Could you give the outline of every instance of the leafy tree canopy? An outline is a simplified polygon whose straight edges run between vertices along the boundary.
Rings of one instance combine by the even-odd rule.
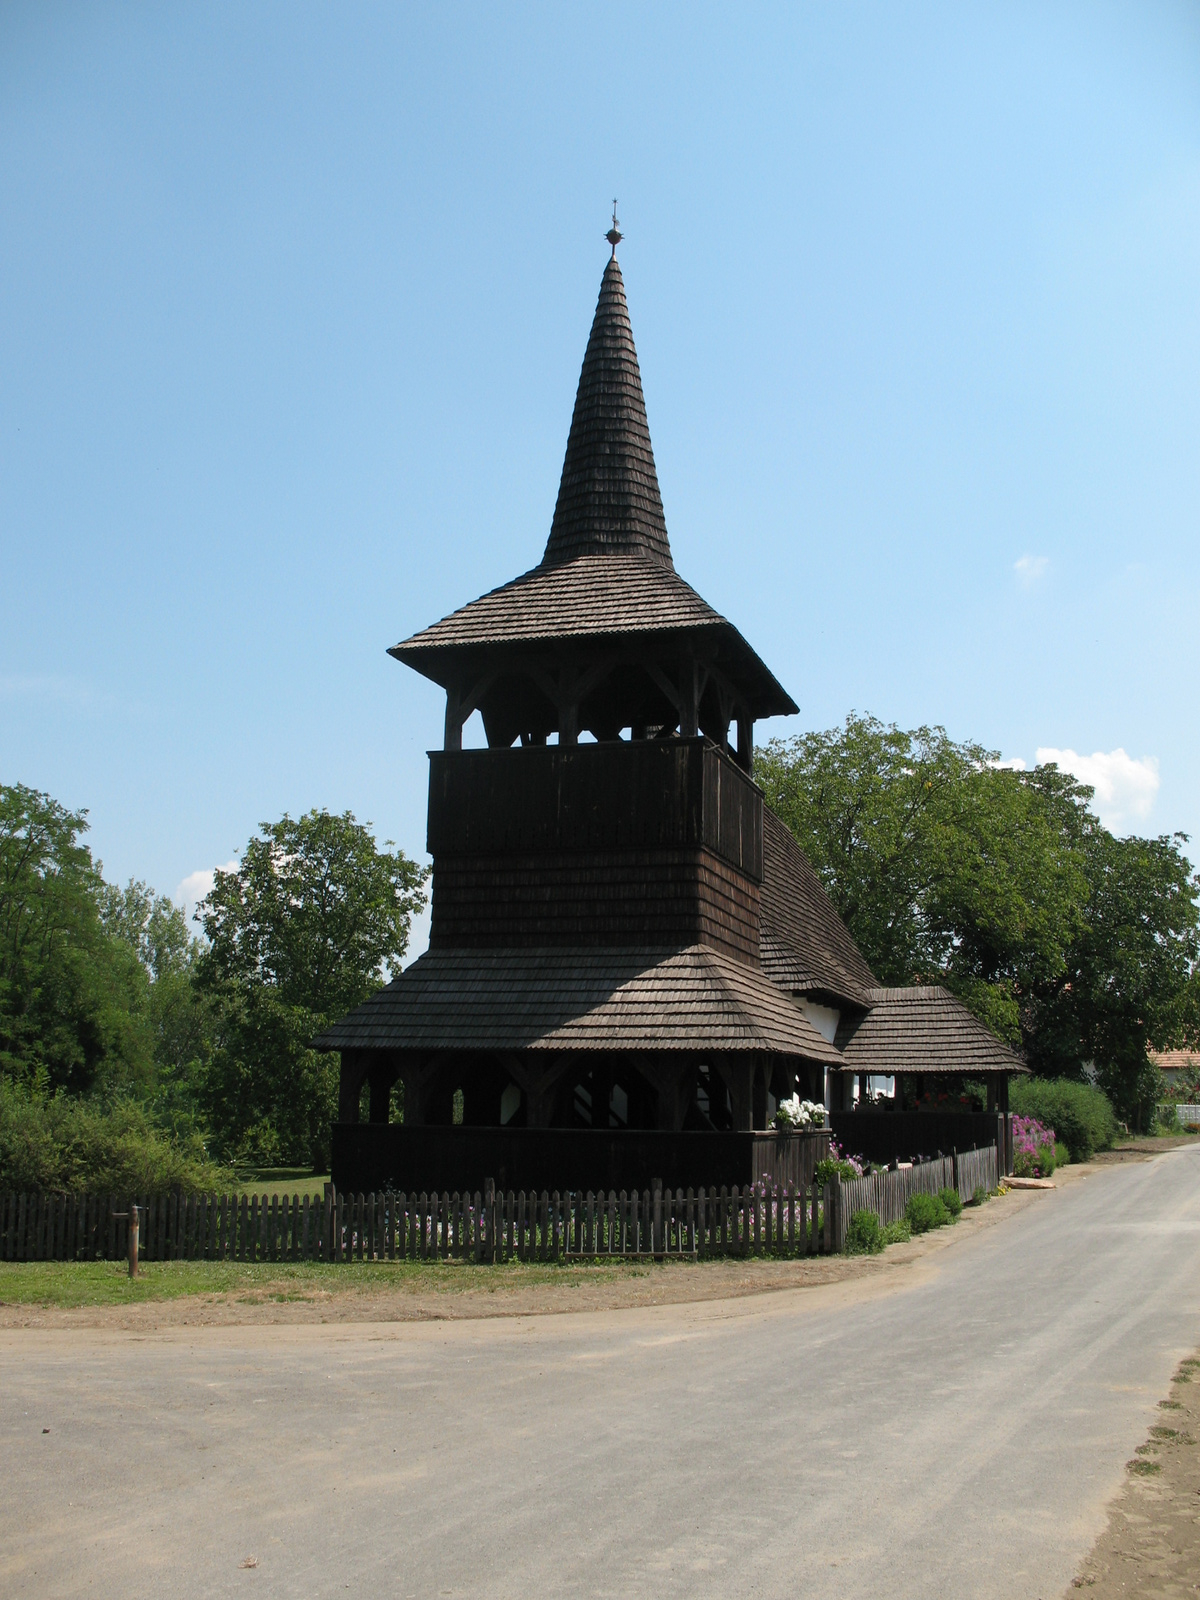
[[[214,1060],[207,1079],[206,1110],[221,1151],[227,1156],[324,1162],[336,1099],[335,1061],[311,1051],[309,1041],[324,1025],[365,1000],[397,966],[407,947],[411,916],[423,906],[426,871],[389,843],[382,848],[353,815],[314,810],[299,818],[262,825],[235,871],[220,872],[199,911],[209,943],[198,965],[201,983],[218,1001],[220,1017]]]
[[[1050,765],[1028,773],[1000,767],[996,753],[928,726],[908,732],[853,714],[843,727],[772,743],[756,755],[756,774],[770,805],[795,834],[878,977],[886,984],[939,981],[956,992],[1007,1042],[1024,1049],[1037,1070],[1078,1075],[1093,1061],[1127,1115],[1154,1093],[1145,1050],[1170,1046],[1196,1025],[1197,881],[1183,852],[1184,836],[1151,840],[1113,838],[1090,810],[1092,791]]]
[[[82,837],[87,829],[86,811],[71,811],[47,795],[17,784],[0,786],[0,1072],[14,1080],[77,1092],[145,1086],[153,1076],[152,1039],[144,1023],[146,976],[134,949],[108,931],[103,914],[104,886],[100,871]]]

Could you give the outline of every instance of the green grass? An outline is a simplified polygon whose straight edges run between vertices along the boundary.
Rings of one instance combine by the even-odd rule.
[[[633,1278],[675,1269],[690,1263],[634,1261],[629,1262],[511,1263],[487,1266],[449,1261],[324,1263],[148,1262],[141,1265],[138,1278],[130,1281],[124,1261],[96,1262],[0,1263],[0,1303],[72,1308],[171,1300],[186,1296],[228,1296],[247,1302],[313,1301],[341,1293],[494,1291],[544,1284],[573,1287],[591,1282]]]
[[[307,1168],[258,1168],[240,1170],[235,1174],[234,1191],[239,1194],[294,1195],[323,1197],[325,1184],[330,1181],[329,1174],[315,1175]]]

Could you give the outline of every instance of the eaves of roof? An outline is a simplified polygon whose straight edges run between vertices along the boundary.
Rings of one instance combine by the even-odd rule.
[[[757,971],[705,945],[695,945],[679,950],[580,948],[431,950],[314,1042],[318,1049],[445,1050],[556,1050],[772,1052],[836,1067],[841,1058],[789,998]]]

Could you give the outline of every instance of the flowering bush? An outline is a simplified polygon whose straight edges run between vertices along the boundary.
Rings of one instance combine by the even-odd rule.
[[[1022,1177],[1049,1177],[1056,1166],[1055,1131],[1034,1117],[1014,1115],[1013,1123],[1014,1175]]]
[[[851,1157],[843,1153],[835,1140],[831,1140],[829,1155],[816,1163],[814,1176],[819,1185],[824,1186],[833,1182],[835,1177],[848,1181],[863,1176],[868,1169],[868,1164],[863,1156]]]
[[[781,1129],[796,1128],[820,1128],[824,1126],[825,1110],[823,1105],[809,1100],[802,1100],[795,1094],[781,1102],[775,1114],[774,1121],[776,1127]]]

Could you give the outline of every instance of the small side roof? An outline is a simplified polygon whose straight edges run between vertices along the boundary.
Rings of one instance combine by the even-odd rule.
[[[388,985],[313,1041],[317,1049],[454,1050],[766,1051],[790,1055],[831,1066],[840,1065],[840,1053],[816,1031],[793,1002],[757,971],[709,947],[696,945],[677,951],[596,948],[442,949],[428,951]]]
[[[862,1008],[868,1004],[867,994],[877,989],[877,981],[813,869],[788,828],[764,804],[763,819],[763,878],[761,897],[760,954],[763,970],[776,985],[791,992],[823,992]]]
[[[943,986],[920,986],[908,988],[874,988],[867,993],[870,1010],[861,1021],[843,1019],[834,1042],[842,1049],[842,1069],[856,1073],[882,1076],[928,1073],[961,1073],[971,1075],[1028,1072],[1023,1062]]]

